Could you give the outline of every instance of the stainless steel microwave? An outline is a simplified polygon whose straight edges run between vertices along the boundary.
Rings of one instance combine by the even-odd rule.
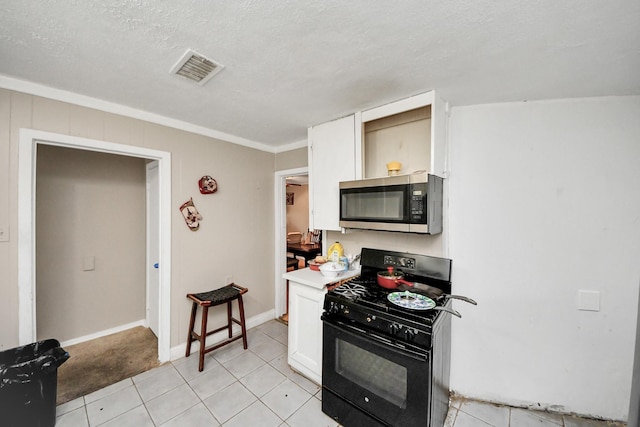
[[[413,174],[340,182],[339,186],[340,196],[340,218],[339,225],[344,228],[366,229],[431,234],[442,233],[443,178],[423,172]]]

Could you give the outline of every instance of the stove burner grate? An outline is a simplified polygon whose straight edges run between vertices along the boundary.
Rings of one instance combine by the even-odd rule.
[[[378,286],[376,277],[367,277],[362,275],[351,279],[329,290],[327,298],[335,304],[339,304],[340,300],[351,303],[349,311],[340,311],[339,316],[357,321],[358,315],[352,313],[361,311],[378,316],[385,314],[394,317],[396,322],[403,322],[407,323],[414,322],[421,325],[431,325],[439,314],[438,310],[416,309],[412,307],[397,305],[387,297],[395,291]],[[443,301],[434,301],[436,305],[443,305]],[[372,327],[371,323],[367,322],[365,326]],[[333,303],[329,303],[328,308]]]
[[[332,292],[339,295],[351,300],[356,298],[365,296],[367,293],[367,288],[362,285],[357,283],[347,282],[332,290]]]

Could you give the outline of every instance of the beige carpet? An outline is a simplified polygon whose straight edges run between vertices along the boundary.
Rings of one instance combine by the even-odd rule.
[[[159,365],[157,354],[157,338],[150,329],[140,326],[125,331],[75,345],[64,347],[71,357],[58,368],[57,395],[57,405],[61,404],[138,374]]]

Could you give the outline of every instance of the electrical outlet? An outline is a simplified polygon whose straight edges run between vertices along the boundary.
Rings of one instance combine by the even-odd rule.
[[[0,227],[0,242],[8,242],[9,240],[9,228],[7,227]]]
[[[225,278],[225,284],[227,285],[233,283],[233,279],[232,275],[227,275]]]
[[[84,256],[83,259],[83,271],[91,271],[95,270],[95,257],[93,256]]]
[[[582,290],[578,290],[578,310],[591,311],[600,311],[600,291]]]

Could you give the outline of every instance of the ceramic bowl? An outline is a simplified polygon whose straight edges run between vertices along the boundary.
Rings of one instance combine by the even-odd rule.
[[[328,277],[337,277],[341,275],[345,270],[344,265],[340,263],[332,262],[328,262],[321,265],[319,269],[322,275]]]

